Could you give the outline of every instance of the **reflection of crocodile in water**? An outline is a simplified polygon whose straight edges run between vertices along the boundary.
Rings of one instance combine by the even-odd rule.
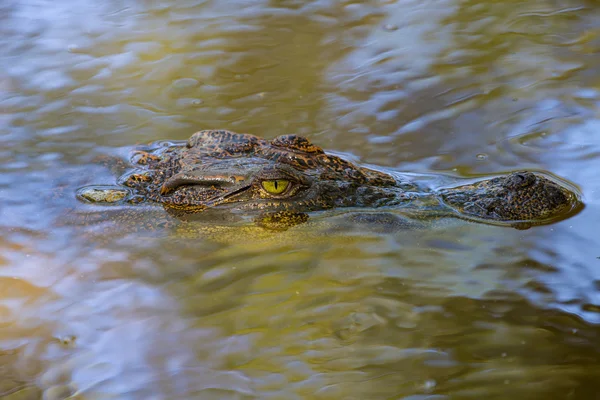
[[[184,219],[207,210],[227,210],[231,213],[255,213],[260,216],[257,220],[261,225],[272,228],[282,228],[302,222],[308,218],[306,212],[343,207],[382,207],[405,208],[408,214],[422,218],[452,216],[474,221],[524,228],[555,221],[571,214],[581,206],[577,195],[556,181],[536,173],[520,172],[447,188],[430,188],[417,184],[416,180],[357,166],[337,156],[328,154],[304,138],[295,135],[281,136],[270,141],[255,136],[218,130],[196,132],[186,143],[163,143],[145,151],[136,151],[130,161],[137,167],[120,178],[121,187],[84,187],[79,192],[79,198],[94,202],[128,202],[151,201],[160,203],[170,214]]]

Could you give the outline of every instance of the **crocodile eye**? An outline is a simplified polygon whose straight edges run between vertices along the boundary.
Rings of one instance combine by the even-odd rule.
[[[288,188],[290,184],[290,180],[280,179],[275,180],[263,180],[261,183],[263,189],[270,194],[279,195],[285,192]]]

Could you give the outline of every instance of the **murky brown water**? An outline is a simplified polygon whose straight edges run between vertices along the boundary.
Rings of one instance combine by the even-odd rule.
[[[125,1],[5,0],[0,9],[0,396],[12,399],[123,399],[600,399],[600,175],[600,9],[595,1],[326,1]],[[162,228],[135,233],[118,218],[120,210],[77,203],[74,191],[84,184],[115,183],[110,171],[93,160],[106,155],[126,156],[132,145],[163,139],[186,139],[194,130],[222,127],[271,138],[284,133],[304,134],[322,146],[366,162],[410,172],[439,172],[465,176],[505,172],[526,168],[551,171],[580,186],[587,207],[573,219],[524,231],[464,223],[420,231],[312,233],[310,225],[275,234],[253,227]],[[146,222],[163,212],[159,207],[139,208]]]

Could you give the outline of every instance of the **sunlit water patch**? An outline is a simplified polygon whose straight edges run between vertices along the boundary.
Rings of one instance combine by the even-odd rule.
[[[13,1],[0,5],[0,327],[0,397],[10,399],[118,398],[279,399],[536,399],[588,399],[597,397],[599,377],[600,276],[598,143],[598,9],[590,2],[392,2],[107,2]],[[270,138],[287,133],[304,134],[319,145],[369,163],[415,173],[436,173],[472,177],[524,169],[546,170],[576,184],[587,207],[572,219],[523,231],[458,221],[417,229],[390,229],[350,224],[331,226],[331,218],[317,214],[309,223],[281,232],[270,232],[253,225],[155,224],[165,213],[160,206],[138,205],[135,220],[121,218],[129,209],[94,206],[76,201],[76,189],[89,184],[113,184],[120,172],[100,161],[106,156],[127,158],[132,146],[160,140],[180,140],[204,128],[226,128]]]

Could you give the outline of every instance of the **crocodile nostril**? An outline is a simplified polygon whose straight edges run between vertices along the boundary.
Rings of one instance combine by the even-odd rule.
[[[536,182],[536,177],[534,173],[528,172],[519,172],[517,173],[511,174],[508,178],[506,182],[506,186],[511,189],[520,189],[528,187],[532,185]]]

